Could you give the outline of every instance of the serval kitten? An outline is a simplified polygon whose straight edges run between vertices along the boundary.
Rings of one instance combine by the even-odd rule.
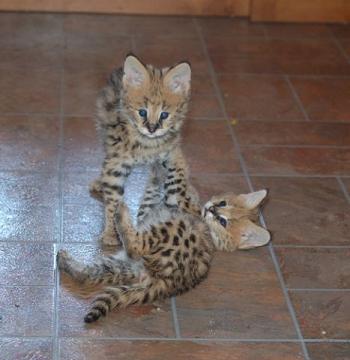
[[[97,127],[100,131],[104,143],[105,157],[100,177],[90,185],[90,191],[102,195],[105,206],[105,228],[101,238],[103,244],[114,245],[119,244],[114,228],[114,218],[117,206],[124,193],[124,184],[132,169],[136,165],[160,161],[168,173],[165,200],[165,204],[171,207],[191,205],[188,189],[188,174],[187,165],[180,147],[180,132],[187,110],[190,97],[191,69],[189,63],[183,62],[169,68],[158,69],[150,65],[143,65],[134,55],[128,55],[125,60],[123,68],[117,69],[111,74],[108,84],[103,90],[97,100]],[[199,208],[187,209],[191,212],[199,212]]]
[[[57,260],[59,268],[85,287],[97,286],[101,289],[84,319],[88,323],[96,321],[113,309],[120,309],[133,304],[142,304],[152,302],[183,293],[193,288],[207,277],[214,250],[234,251],[236,249],[248,249],[264,245],[270,241],[270,233],[256,224],[258,217],[258,207],[267,195],[266,190],[240,195],[228,194],[214,197],[203,207],[201,216],[187,212],[187,207],[168,208],[160,188],[164,186],[164,181],[154,177],[150,182],[139,210],[136,229],[132,224],[127,207],[119,201],[115,225],[116,230],[125,248],[113,256],[102,257],[93,264],[85,265],[75,260],[64,250],[58,251]]]

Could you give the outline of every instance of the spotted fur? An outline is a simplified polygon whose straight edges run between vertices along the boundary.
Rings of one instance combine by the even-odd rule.
[[[91,191],[101,195],[105,204],[105,228],[100,240],[105,244],[113,245],[117,243],[117,239],[114,229],[114,217],[118,203],[122,199],[124,192],[124,184],[133,167],[139,164],[161,163],[167,173],[165,192],[165,204],[170,207],[184,206],[188,205],[189,211],[198,212],[199,208],[190,209],[191,191],[188,191],[188,174],[187,165],[180,147],[180,130],[187,112],[190,95],[190,88],[191,70],[189,64],[184,62],[170,68],[158,69],[150,65],[145,66],[135,57],[131,55],[126,58],[123,68],[117,69],[112,73],[107,85],[103,90],[97,100],[97,127],[104,143],[105,157],[100,177],[91,184]],[[146,112],[147,116],[140,116],[141,110]],[[162,115],[167,114],[167,118],[163,119]]]
[[[58,265],[60,270],[66,272],[75,280],[84,286],[101,285],[103,289],[95,299],[91,308],[85,317],[85,322],[93,322],[113,309],[119,309],[134,304],[143,304],[181,294],[195,287],[207,277],[215,249],[230,251],[237,249],[246,249],[264,245],[271,239],[267,231],[254,223],[257,219],[257,209],[266,195],[266,191],[236,196],[231,194],[215,197],[204,206],[201,215],[188,212],[188,207],[170,208],[166,205],[164,179],[160,179],[158,172],[153,174],[146,191],[144,199],[138,213],[138,220],[136,228],[132,225],[127,207],[119,201],[115,223],[115,227],[124,247],[124,251],[120,251],[114,256],[105,257],[92,264],[84,265],[76,261],[65,251],[58,252]],[[225,227],[221,223],[220,218],[226,218]]]

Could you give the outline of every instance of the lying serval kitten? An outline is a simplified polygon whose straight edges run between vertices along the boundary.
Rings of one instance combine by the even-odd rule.
[[[102,195],[105,205],[105,228],[101,238],[103,244],[114,245],[119,242],[114,229],[114,218],[118,202],[122,200],[125,182],[135,165],[161,161],[168,172],[165,202],[168,206],[189,206],[194,203],[190,201],[187,165],[180,148],[180,132],[187,110],[190,97],[191,69],[189,63],[183,62],[169,68],[157,69],[150,65],[143,65],[134,55],[128,55],[125,60],[123,68],[117,69],[111,74],[108,84],[103,90],[97,100],[97,127],[100,131],[104,143],[105,153],[105,158],[100,178],[93,182],[90,187],[91,192]],[[199,212],[198,207],[188,211]]]
[[[227,251],[238,249],[248,249],[264,245],[270,241],[270,232],[255,224],[258,219],[258,207],[267,195],[266,190],[240,195],[228,194],[214,197],[202,208],[202,214],[197,216],[187,212],[187,207],[170,208],[165,205],[160,188],[165,183],[155,176],[149,183],[139,212],[136,229],[132,225],[128,210],[123,202],[119,202],[115,224],[116,230],[126,249],[114,255],[102,257],[93,264],[85,265],[75,260],[64,250],[59,251],[57,257],[58,268],[85,287],[97,286],[101,289],[94,301],[91,309],[84,318],[85,322],[92,323],[113,309],[119,309],[134,304],[142,304],[152,302],[183,293],[194,287],[206,278],[215,249]]]

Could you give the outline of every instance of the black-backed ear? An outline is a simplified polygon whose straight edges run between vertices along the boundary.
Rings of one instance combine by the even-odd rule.
[[[183,92],[185,93],[189,92],[190,88],[191,78],[191,68],[188,62],[182,62],[169,70],[166,74],[164,78],[164,83],[171,91],[175,93],[179,93]]]
[[[138,58],[133,55],[128,55],[124,61],[123,72],[124,70],[123,79],[123,85],[128,86],[135,87],[139,87],[145,84],[149,79],[149,75],[147,70],[145,66]]]
[[[242,194],[238,196],[238,199],[240,199],[246,208],[251,210],[259,206],[266,197],[268,193],[266,189],[262,190],[246,194]]]

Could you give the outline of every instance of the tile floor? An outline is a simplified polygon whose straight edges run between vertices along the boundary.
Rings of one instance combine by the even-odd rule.
[[[83,360],[106,359],[256,359],[277,360],[284,359],[341,360],[350,359],[350,79],[350,26],[254,24],[238,19],[204,19],[155,17],[1,13],[0,19],[0,358],[4,360],[41,359]],[[204,200],[214,193],[230,190],[239,192],[266,187],[270,188],[270,200],[263,217],[274,235],[272,245],[255,251],[217,254],[209,279],[194,291],[158,306],[135,307],[111,316],[95,325],[85,326],[81,320],[89,301],[81,300],[61,286],[54,266],[54,254],[59,247],[67,248],[80,258],[87,260],[99,252],[97,238],[102,226],[101,206],[88,195],[87,185],[97,175],[101,161],[101,150],[96,138],[92,120],[96,94],[111,69],[120,63],[130,49],[149,63],[167,65],[188,58],[193,66],[193,95],[192,108],[184,130],[184,148],[191,166],[193,181]],[[128,201],[135,210],[146,174],[136,170],[129,183]]]

